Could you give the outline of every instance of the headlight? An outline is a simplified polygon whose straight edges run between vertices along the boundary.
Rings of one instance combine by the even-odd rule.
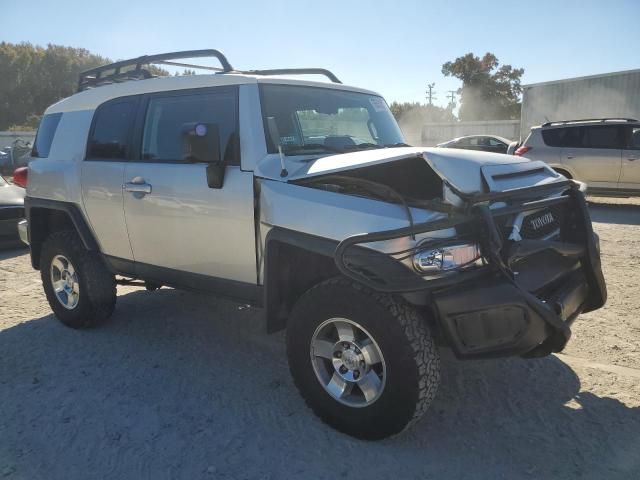
[[[413,265],[415,270],[421,274],[436,274],[481,264],[481,253],[478,244],[459,244],[453,245],[443,246],[431,249],[425,249],[416,253],[413,257]]]
[[[586,195],[587,193],[587,187],[588,187],[586,183],[581,181],[578,181],[574,179],[573,181],[579,185],[579,191]]]

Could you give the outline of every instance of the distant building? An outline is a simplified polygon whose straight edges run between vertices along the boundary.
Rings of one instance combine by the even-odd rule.
[[[531,127],[550,121],[593,118],[631,118],[640,119],[640,69],[631,70],[524,85],[520,129],[522,140],[527,136]]]

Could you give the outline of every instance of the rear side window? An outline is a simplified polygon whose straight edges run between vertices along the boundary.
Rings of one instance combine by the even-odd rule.
[[[106,159],[111,160],[124,160],[128,158],[132,130],[136,112],[137,98],[131,98],[124,100],[116,100],[102,105],[96,110],[93,127],[88,144],[87,159],[96,160]]]
[[[220,140],[220,158],[224,158],[226,163],[234,165],[239,164],[238,146],[238,138],[237,97],[235,88],[220,90],[187,94],[182,93],[165,96],[155,96],[150,99],[147,109],[142,144],[142,160],[157,162],[183,162],[183,125],[191,123],[217,124]]]
[[[44,158],[48,157],[55,133],[63,113],[55,113],[46,115],[43,117],[39,126],[34,144],[31,155],[33,157],[40,158]]]
[[[547,146],[558,147],[564,146],[564,140],[567,135],[568,131],[573,128],[554,128],[552,129],[542,130],[542,135],[544,142]],[[577,130],[575,127],[572,129]]]
[[[554,147],[563,147],[584,148],[617,149],[622,148],[623,140],[623,134],[622,127],[613,125],[599,125],[597,126],[580,126],[548,129],[542,131],[543,139],[546,145]]]

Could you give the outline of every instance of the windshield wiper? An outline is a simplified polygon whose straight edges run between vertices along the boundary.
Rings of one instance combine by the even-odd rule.
[[[356,150],[373,149],[384,148],[384,146],[367,142],[364,143],[352,145],[348,145],[344,146],[344,150]]]
[[[406,147],[411,146],[405,143],[385,144],[383,145],[367,142],[359,144],[353,145],[348,145],[344,147],[344,151],[351,150],[377,149],[384,148],[402,147]]]
[[[286,155],[295,155],[301,153],[307,153],[307,151],[321,151],[335,153],[342,153],[342,150],[335,148],[333,148],[323,144],[306,144],[302,145],[284,146],[283,151]]]
[[[301,145],[297,145],[283,146],[283,154],[288,155],[305,154],[309,152],[315,152],[319,151],[324,152],[339,153],[343,153],[347,151],[371,149],[376,149],[398,147],[406,147],[411,146],[405,143],[400,143],[380,145],[368,142],[352,145],[346,145],[341,148],[327,146],[326,144],[313,143]]]

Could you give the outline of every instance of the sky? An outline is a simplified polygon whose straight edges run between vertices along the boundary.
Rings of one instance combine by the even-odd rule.
[[[461,81],[441,75],[442,64],[470,52],[480,56],[487,52],[495,53],[501,63],[524,69],[523,84],[640,68],[640,43],[638,39],[640,0],[491,1],[343,0],[298,1],[275,0],[262,1],[172,0],[110,0],[98,2],[71,0],[0,0],[0,40],[45,45],[49,43],[83,48],[113,59],[133,58],[140,55],[192,49],[217,48],[224,53],[235,68],[322,67],[330,69],[345,83],[377,91],[391,101],[425,101],[426,84],[435,83],[435,105],[447,105],[447,91],[459,89]]]

